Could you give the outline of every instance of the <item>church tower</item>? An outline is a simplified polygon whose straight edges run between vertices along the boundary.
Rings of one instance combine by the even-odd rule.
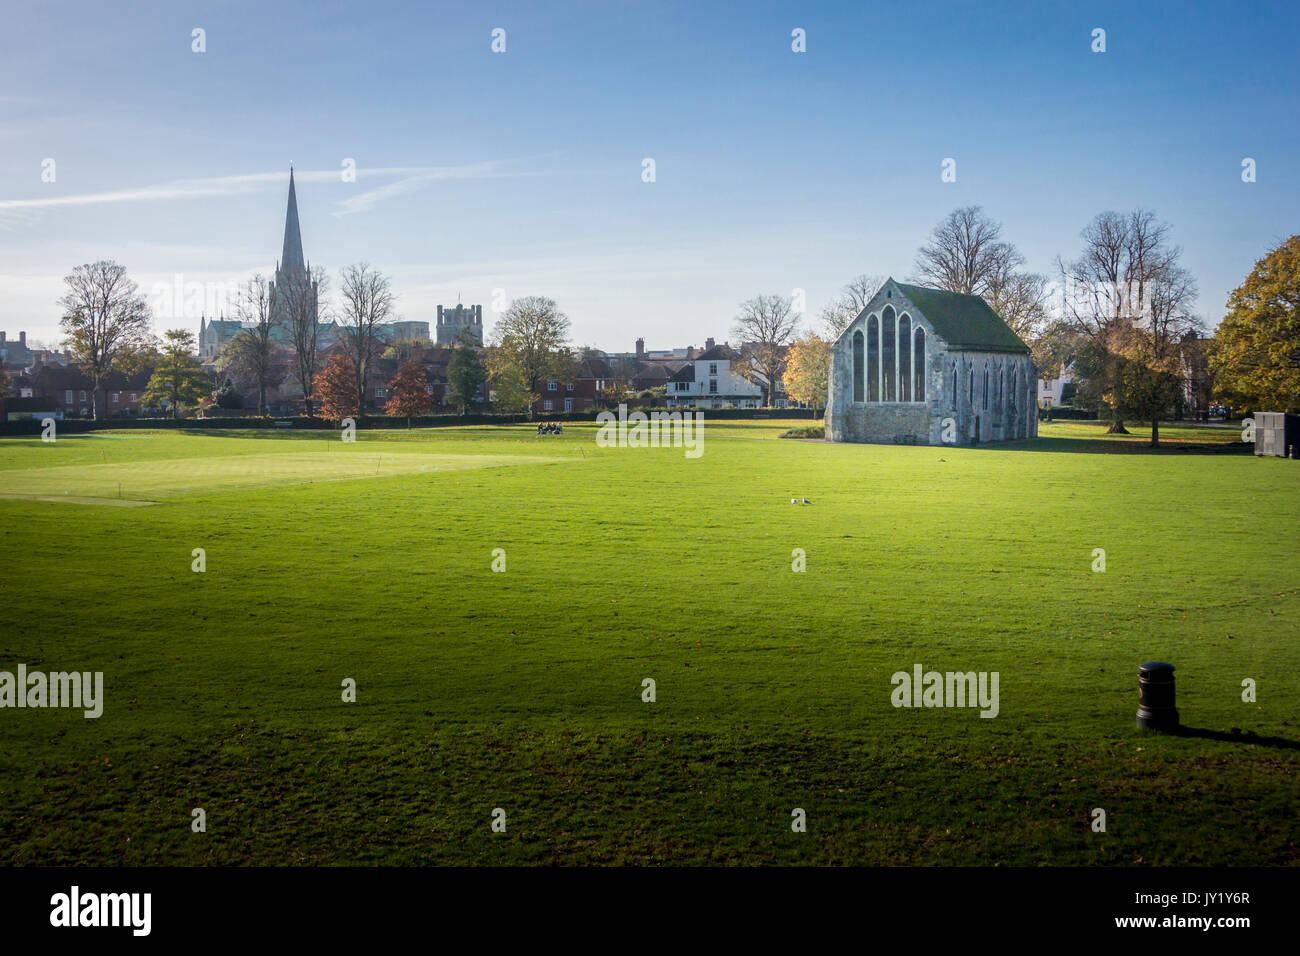
[[[318,283],[311,279],[309,265],[304,258],[293,171],[291,165],[289,187],[281,257],[276,267],[274,279],[271,284],[272,320],[287,331],[300,298],[302,307],[309,308],[313,323],[318,319]]]

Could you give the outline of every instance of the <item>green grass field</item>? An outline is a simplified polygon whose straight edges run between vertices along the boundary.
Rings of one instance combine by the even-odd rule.
[[[1300,864],[1300,560],[1300,468],[1294,461],[1178,451],[1178,445],[1236,441],[1233,430],[1161,428],[1164,450],[1145,454],[1146,433],[1107,439],[1095,423],[1045,425],[1036,443],[971,449],[840,445],[775,438],[798,421],[710,424],[698,460],[677,449],[597,448],[594,425],[539,439],[528,426],[370,432],[345,445],[332,433],[110,431],[57,440],[0,439],[0,669],[104,671],[106,705],[97,721],[70,710],[0,709],[0,830],[5,864],[1092,864]],[[892,707],[892,673],[925,669],[1000,672],[1000,713]],[[1137,664],[1154,658],[1175,662],[1185,737],[1136,730]],[[791,832],[792,809],[807,811],[807,833]],[[206,810],[207,833],[191,832],[191,810]],[[1257,703],[1242,702],[1242,679],[1257,680]],[[1095,807],[1107,811],[1106,833],[1089,828]],[[506,833],[489,828],[496,807],[507,811]],[[642,702],[642,679],[655,679],[657,701]],[[342,702],[343,679],[356,680],[357,702]],[[193,549],[206,550],[206,572],[191,571]],[[1106,573],[1093,572],[1093,549],[1106,549]],[[792,572],[792,550],[806,551],[807,571]],[[492,572],[493,549],[505,549],[506,572]]]

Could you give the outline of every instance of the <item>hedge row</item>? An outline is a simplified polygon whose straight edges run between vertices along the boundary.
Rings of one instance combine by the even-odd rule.
[[[294,429],[338,429],[337,423],[316,418],[296,417],[217,417],[173,419],[167,418],[115,418],[102,421],[72,418],[58,421],[57,434],[74,434],[105,430],[136,429],[271,429],[288,426]],[[485,425],[531,424],[524,415],[480,414],[461,415],[452,414],[417,416],[410,420],[411,426],[420,428]],[[814,414],[808,409],[732,409],[712,410],[704,409],[705,420],[811,418]],[[19,436],[40,435],[42,428],[40,420],[0,422],[0,435]],[[581,412],[540,413],[530,422],[595,422],[597,411]],[[358,428],[407,428],[408,419],[388,416],[360,416],[355,419]],[[663,407],[643,411],[667,411]]]
[[[1060,421],[1065,420],[1078,420],[1093,421],[1098,420],[1099,414],[1098,410],[1093,410],[1065,407],[1059,407],[1044,411],[1044,420],[1048,419]]]

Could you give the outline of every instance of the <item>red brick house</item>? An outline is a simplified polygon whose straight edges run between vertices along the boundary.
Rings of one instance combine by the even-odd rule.
[[[93,382],[82,370],[74,366],[44,366],[32,378],[33,395],[59,411],[67,418],[90,418],[94,416]],[[137,417],[150,414],[162,414],[160,409],[146,408],[141,400],[153,371],[145,369],[130,376],[115,373],[107,377],[102,384],[101,401],[105,417]]]

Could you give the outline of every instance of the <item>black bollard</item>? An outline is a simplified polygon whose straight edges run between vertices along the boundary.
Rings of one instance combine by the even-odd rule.
[[[1137,722],[1138,727],[1172,732],[1179,727],[1179,716],[1175,704],[1174,665],[1165,662],[1153,661],[1139,665],[1139,683],[1140,695]]]

